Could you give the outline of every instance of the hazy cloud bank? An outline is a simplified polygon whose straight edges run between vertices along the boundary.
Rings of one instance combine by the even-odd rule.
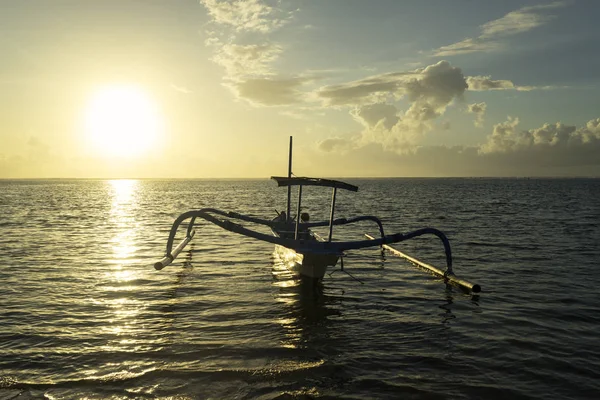
[[[600,176],[600,118],[590,120],[583,126],[577,127],[560,123],[546,124],[534,129],[518,130],[519,118],[508,118],[507,121],[494,125],[492,132],[481,146],[414,146],[405,151],[397,152],[379,143],[361,144],[352,137],[345,138],[341,137],[330,138],[317,142],[317,148],[325,154],[333,155],[341,160],[360,160],[374,168],[384,167],[390,172],[389,176],[565,176],[573,175],[586,176]]]

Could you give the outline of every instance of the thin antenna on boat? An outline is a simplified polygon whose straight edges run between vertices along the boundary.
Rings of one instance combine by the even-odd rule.
[[[292,154],[293,138],[294,137],[290,136],[289,145],[289,151],[288,172],[288,178],[292,178]],[[291,186],[287,186],[287,205],[286,212],[287,220],[290,221],[291,217]]]

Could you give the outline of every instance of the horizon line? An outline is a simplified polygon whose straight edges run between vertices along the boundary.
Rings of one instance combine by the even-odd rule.
[[[475,176],[458,175],[456,176],[354,176],[350,177],[336,176],[328,176],[323,178],[328,179],[421,179],[600,179],[600,175],[575,175],[571,176],[563,175],[524,175],[520,176],[512,175],[495,175],[485,176],[487,175]],[[272,177],[201,177],[187,178],[165,177],[142,178],[138,177],[65,177],[29,177],[25,178],[9,177],[7,178],[0,178],[0,181],[23,181],[46,180],[95,180],[100,181],[123,180],[180,180],[178,181],[193,180],[270,180]]]

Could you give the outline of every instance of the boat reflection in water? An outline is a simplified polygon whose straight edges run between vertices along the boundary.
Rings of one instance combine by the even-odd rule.
[[[286,339],[282,343],[283,347],[306,349],[310,344],[311,348],[327,342],[329,338],[328,326],[330,317],[340,316],[340,311],[335,307],[341,303],[341,297],[324,294],[324,288],[322,282],[306,284],[302,279],[311,279],[298,277],[290,269],[284,260],[280,257],[281,253],[276,250],[273,254],[274,261],[273,268],[273,286],[279,289],[275,299],[284,305],[284,314],[277,320],[285,330]]]

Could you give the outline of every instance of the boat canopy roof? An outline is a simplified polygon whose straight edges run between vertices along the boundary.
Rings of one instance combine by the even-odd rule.
[[[356,192],[358,191],[358,187],[344,182],[333,180],[320,178],[302,177],[290,177],[272,176],[271,179],[275,180],[279,186],[319,186],[337,188],[343,189],[351,191]]]

